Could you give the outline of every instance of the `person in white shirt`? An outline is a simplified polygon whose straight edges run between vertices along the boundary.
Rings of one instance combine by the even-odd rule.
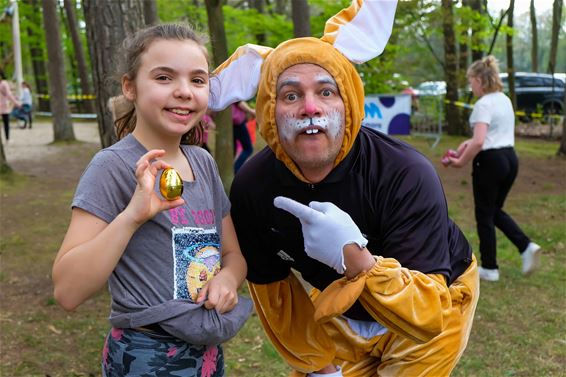
[[[473,137],[460,144],[454,157],[449,157],[449,166],[460,168],[472,160],[473,189],[477,230],[480,243],[481,265],[479,273],[481,279],[489,281],[499,281],[499,273],[496,255],[496,227],[500,229],[518,249],[522,257],[522,273],[528,275],[538,268],[541,251],[541,247],[530,240],[513,219],[503,209],[504,202],[514,182],[518,172],[518,160],[514,148],[514,137],[515,119],[513,107],[509,98],[502,92],[503,86],[499,76],[498,61],[492,56],[488,56],[473,63],[467,70],[468,81],[474,95],[479,98],[475,104],[469,121],[473,131]]]

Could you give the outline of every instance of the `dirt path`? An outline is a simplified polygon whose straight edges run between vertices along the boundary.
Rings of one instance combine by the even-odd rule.
[[[7,144],[2,131],[2,138],[7,159],[9,164],[17,171],[20,164],[29,165],[30,162],[36,162],[47,157],[52,156],[61,150],[61,146],[52,144],[53,140],[53,128],[51,122],[45,121],[34,122],[32,129],[19,129],[14,122],[11,123],[10,140]],[[80,141],[100,146],[100,141],[96,122],[73,122],[75,137]]]

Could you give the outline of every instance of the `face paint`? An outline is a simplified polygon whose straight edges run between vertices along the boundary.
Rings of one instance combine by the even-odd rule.
[[[327,116],[316,117],[300,119],[296,118],[295,114],[286,114],[277,118],[277,124],[280,126],[279,131],[281,137],[287,140],[290,140],[297,135],[304,132],[308,127],[317,128],[327,133],[333,140],[339,133],[343,123],[343,117],[342,113],[336,110],[331,110]]]

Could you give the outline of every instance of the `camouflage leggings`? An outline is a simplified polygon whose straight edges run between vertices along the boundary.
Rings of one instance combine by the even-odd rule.
[[[220,377],[224,376],[224,360],[222,348],[218,346],[201,346],[191,345],[176,338],[162,335],[148,333],[129,329],[112,328],[105,341],[102,358],[103,377],[134,376],[138,377],[147,376]]]

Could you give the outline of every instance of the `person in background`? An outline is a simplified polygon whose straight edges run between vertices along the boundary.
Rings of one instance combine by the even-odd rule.
[[[408,86],[402,90],[402,94],[407,94],[411,96],[411,110],[413,114],[418,111],[420,106],[419,103],[419,99],[417,94],[413,88],[409,86]]]
[[[234,149],[234,155],[236,155],[237,146],[237,142],[239,142],[242,149],[235,162],[234,163],[234,172],[237,173],[246,160],[253,154],[253,148],[249,132],[247,126],[247,121],[248,117],[255,118],[255,110],[248,105],[245,101],[239,101],[239,102],[232,104],[233,137]]]
[[[151,375],[201,377],[224,377],[224,357],[221,343],[235,335],[252,311],[252,302],[236,293],[244,280],[247,269],[239,247],[230,214],[230,203],[226,195],[215,163],[210,154],[199,147],[202,131],[200,122],[207,110],[209,94],[209,62],[203,39],[188,25],[164,24],[141,30],[125,41],[122,54],[124,61],[120,71],[123,97],[111,100],[119,141],[95,155],[80,179],[72,204],[71,221],[53,265],[54,297],[65,310],[73,310],[107,284],[111,294],[110,331],[106,338],[102,360],[102,376],[138,376]],[[178,196],[165,199],[160,193],[168,190],[156,176],[167,168],[174,168],[183,187]]]
[[[213,133],[216,128],[216,125],[211,114],[208,113],[203,116],[202,122],[204,133],[203,131],[202,143],[201,147],[207,151],[207,152],[211,153],[210,147],[208,146],[209,134],[212,130]]]
[[[519,162],[514,149],[515,137],[515,116],[511,101],[502,91],[503,87],[499,74],[498,61],[491,55],[473,63],[467,70],[467,78],[474,96],[479,98],[475,104],[469,120],[473,133],[473,137],[461,143],[455,152],[447,157],[449,167],[460,168],[472,161],[473,192],[475,207],[475,214],[480,245],[481,263],[479,270],[480,278],[489,281],[498,281],[500,277],[497,260],[496,227],[500,229],[517,248],[522,258],[522,274],[529,275],[539,267],[539,260],[542,249],[527,236],[509,214],[502,209],[518,173]]]
[[[25,80],[22,84],[22,92],[20,98],[21,103],[21,107],[17,108],[12,111],[12,116],[24,122],[20,128],[24,129],[28,127],[28,124],[30,129],[32,128],[32,108],[33,102],[31,92],[31,87]]]
[[[12,104],[18,109],[21,105],[20,101],[18,101],[12,93],[4,71],[0,68],[0,112],[2,116],[3,125],[4,129],[5,139],[8,144],[10,136],[10,115],[12,108]]]

